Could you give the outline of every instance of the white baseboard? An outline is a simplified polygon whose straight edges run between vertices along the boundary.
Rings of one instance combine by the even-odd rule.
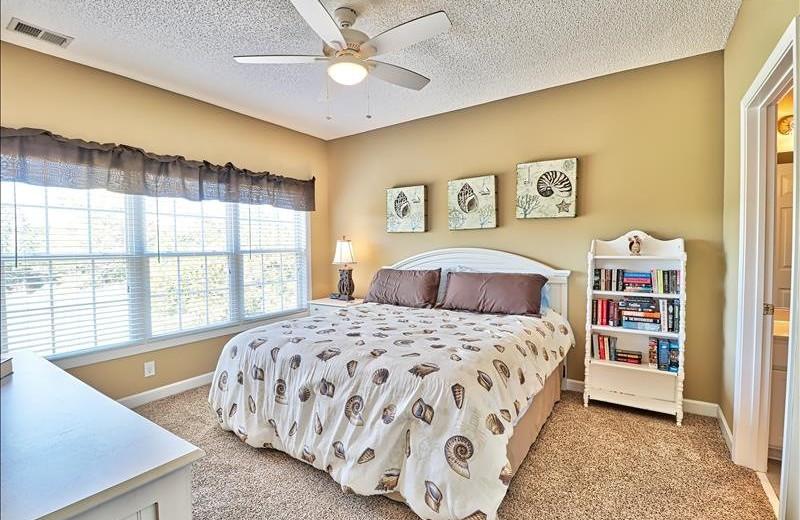
[[[204,374],[180,381],[143,392],[119,399],[118,402],[129,408],[135,408],[151,402],[195,388],[202,386],[211,382],[213,378],[213,372]]]
[[[768,459],[772,460],[781,461],[782,459],[782,447],[769,447],[768,450]]]
[[[716,418],[718,418],[719,412],[719,404],[689,399],[684,399],[683,404],[684,412],[699,415]]]
[[[776,518],[780,517],[779,516],[779,506],[780,508],[779,499],[777,494],[770,483],[766,474],[767,473],[756,471],[756,474],[772,508]]]
[[[582,381],[570,379],[565,379],[564,384],[562,388],[565,390],[579,392],[583,392],[584,388],[584,382]]]
[[[732,454],[732,441],[733,437],[732,432],[720,407],[717,416],[719,422],[723,437],[728,448],[730,456]]]

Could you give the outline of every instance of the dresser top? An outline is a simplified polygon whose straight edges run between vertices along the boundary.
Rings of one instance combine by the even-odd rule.
[[[348,307],[361,304],[363,303],[363,299],[357,298],[349,301],[341,300],[330,298],[320,298],[308,302],[309,304],[329,306],[332,307]]]
[[[0,385],[0,492],[0,516],[5,520],[29,520],[41,518],[68,518],[191,463],[205,455],[202,450],[162,428],[93,389],[44,359],[29,353],[20,353],[13,356],[13,374],[3,379]]]

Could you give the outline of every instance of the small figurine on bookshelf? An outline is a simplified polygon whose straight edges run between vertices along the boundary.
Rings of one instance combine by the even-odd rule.
[[[632,237],[628,237],[629,245],[628,247],[631,255],[635,255],[636,256],[640,255],[641,249],[641,238],[637,235],[633,235]]]

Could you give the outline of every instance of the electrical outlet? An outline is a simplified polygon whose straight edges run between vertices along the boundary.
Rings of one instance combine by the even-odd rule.
[[[144,363],[144,377],[150,377],[155,376],[156,370],[155,365],[155,361],[149,361]]]

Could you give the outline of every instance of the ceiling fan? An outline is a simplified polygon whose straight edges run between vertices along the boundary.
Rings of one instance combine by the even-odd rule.
[[[233,57],[237,62],[249,64],[308,64],[328,62],[327,73],[335,82],[344,85],[354,85],[360,83],[369,74],[388,83],[419,91],[429,83],[429,79],[417,73],[401,67],[372,59],[377,56],[394,52],[447,31],[452,26],[444,11],[438,11],[406,22],[371,38],[363,32],[351,28],[358,16],[352,8],[340,7],[333,12],[338,20],[338,25],[319,0],[291,0],[292,4],[309,25],[324,41],[322,55],[246,55]]]

